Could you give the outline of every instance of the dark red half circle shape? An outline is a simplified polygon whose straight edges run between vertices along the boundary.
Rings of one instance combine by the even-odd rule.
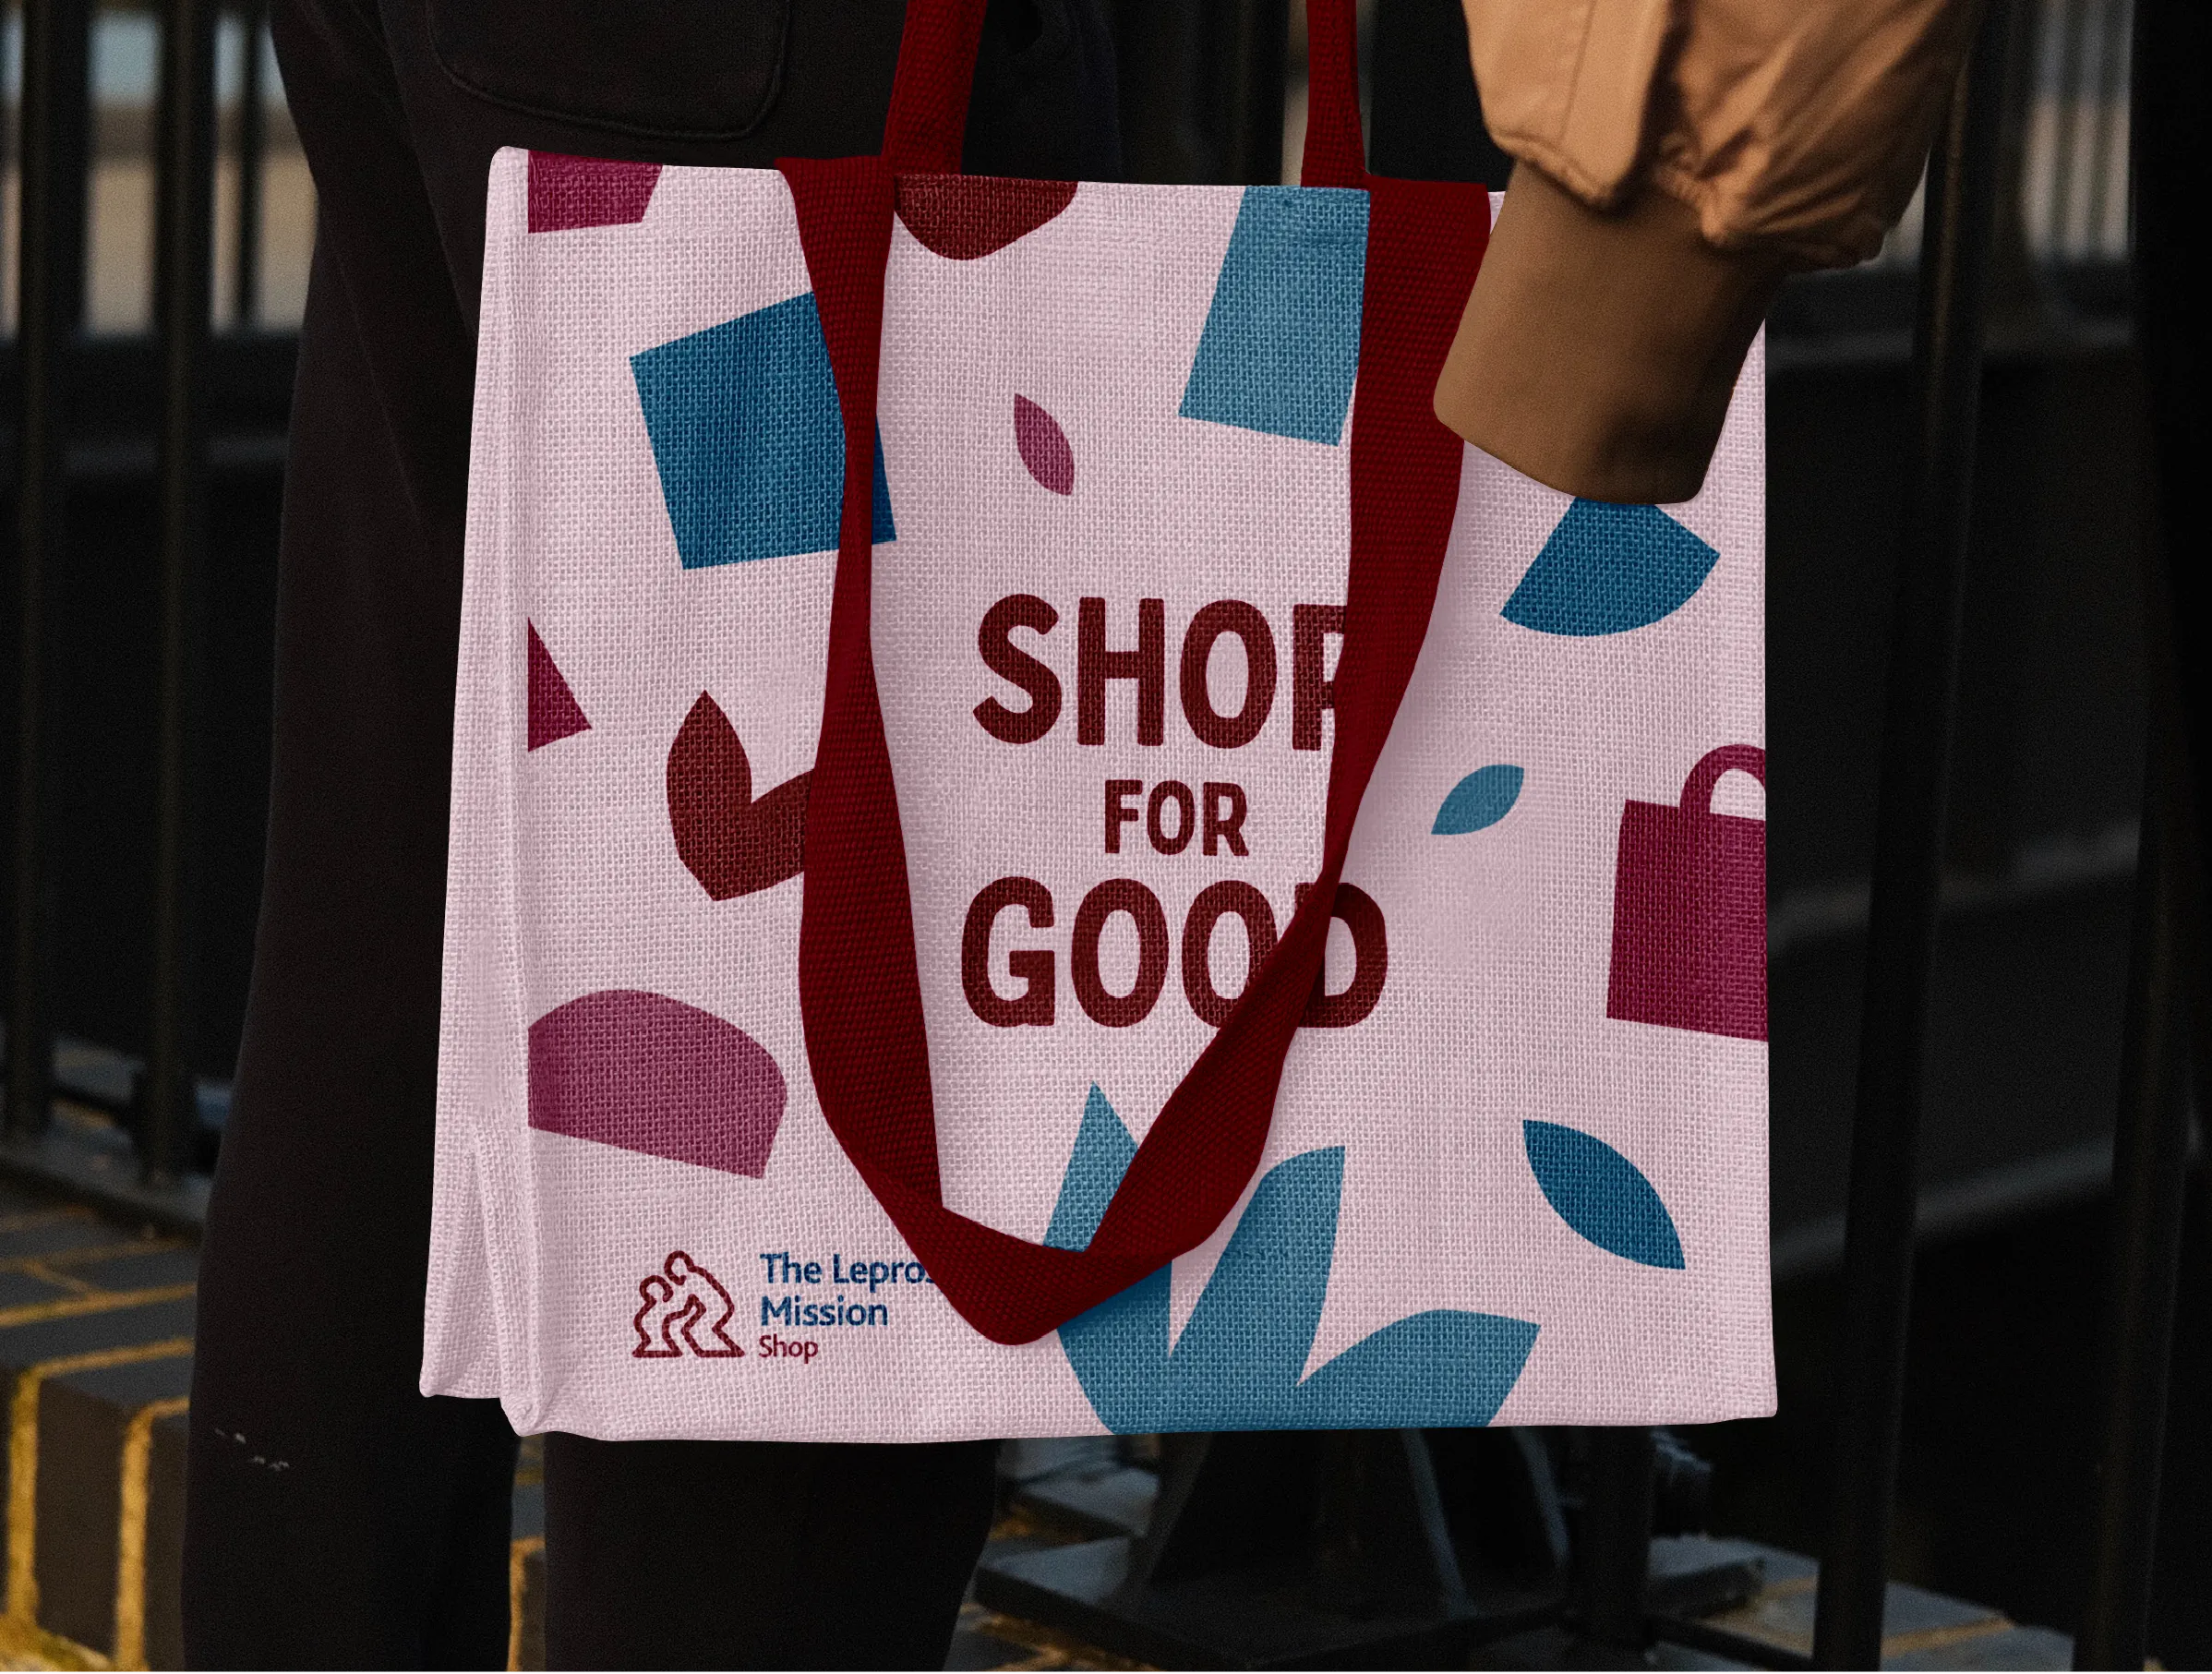
[[[917,240],[939,256],[956,260],[976,259],[1003,248],[1054,219],[1072,203],[1077,189],[1076,183],[950,175],[906,175],[897,178],[896,201],[898,216]]]

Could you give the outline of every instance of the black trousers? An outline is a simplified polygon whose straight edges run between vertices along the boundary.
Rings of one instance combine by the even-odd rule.
[[[416,1393],[427,1262],[448,798],[469,429],[487,169],[501,145],[680,163],[771,165],[781,155],[839,156],[878,150],[903,11],[890,0],[275,0],[271,19],[288,96],[319,192],[319,231],[295,395],[282,543],[269,855],[246,1029],[205,1242],[189,1442],[185,1567],[185,1643],[196,1667],[499,1667],[506,1653],[508,1501],[516,1442],[496,1405]],[[597,1443],[557,1438],[547,1458],[552,1652],[565,1661],[603,1666],[920,1666],[940,1660],[962,1584],[984,1533],[992,1485],[988,1446],[900,1449]],[[1054,178],[1112,178],[1118,168],[1112,52],[1094,0],[992,0],[968,131],[969,169]]]
[[[992,1519],[995,1443],[847,1447],[772,1443],[600,1442],[558,1435],[547,1438],[547,1656],[552,1667],[928,1668],[943,1667],[962,1595]]]

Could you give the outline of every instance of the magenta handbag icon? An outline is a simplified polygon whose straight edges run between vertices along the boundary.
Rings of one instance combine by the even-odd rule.
[[[1617,856],[1607,1017],[1613,1018],[1761,1041],[1767,1040],[1764,822],[1712,812],[1713,791],[1723,774],[1738,769],[1764,782],[1764,750],[1749,744],[1732,744],[1711,751],[1691,768],[1677,807],[1629,800],[1623,809]]]

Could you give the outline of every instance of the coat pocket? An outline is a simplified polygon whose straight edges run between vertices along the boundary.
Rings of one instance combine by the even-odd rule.
[[[782,76],[790,0],[650,0],[645,4],[609,4],[607,0],[428,0],[431,45],[444,71],[456,84],[477,96],[530,114],[640,137],[688,140],[731,140],[753,131],[775,104]]]

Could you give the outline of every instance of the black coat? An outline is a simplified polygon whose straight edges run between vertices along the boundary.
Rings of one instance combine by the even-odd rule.
[[[450,767],[471,404],[487,167],[501,145],[680,163],[772,166],[780,156],[869,153],[878,148],[903,15],[899,0],[276,0],[273,27],[286,89],[319,197],[319,232],[302,337],[283,509],[269,858],[247,1021],[205,1246],[191,1427],[186,1603],[187,1647],[196,1666],[454,1666],[505,1656],[507,1492],[515,1444],[495,1405],[416,1394],[427,1246]],[[998,0],[984,36],[967,153],[971,171],[1112,179],[1118,161],[1111,46],[1093,0]]]

